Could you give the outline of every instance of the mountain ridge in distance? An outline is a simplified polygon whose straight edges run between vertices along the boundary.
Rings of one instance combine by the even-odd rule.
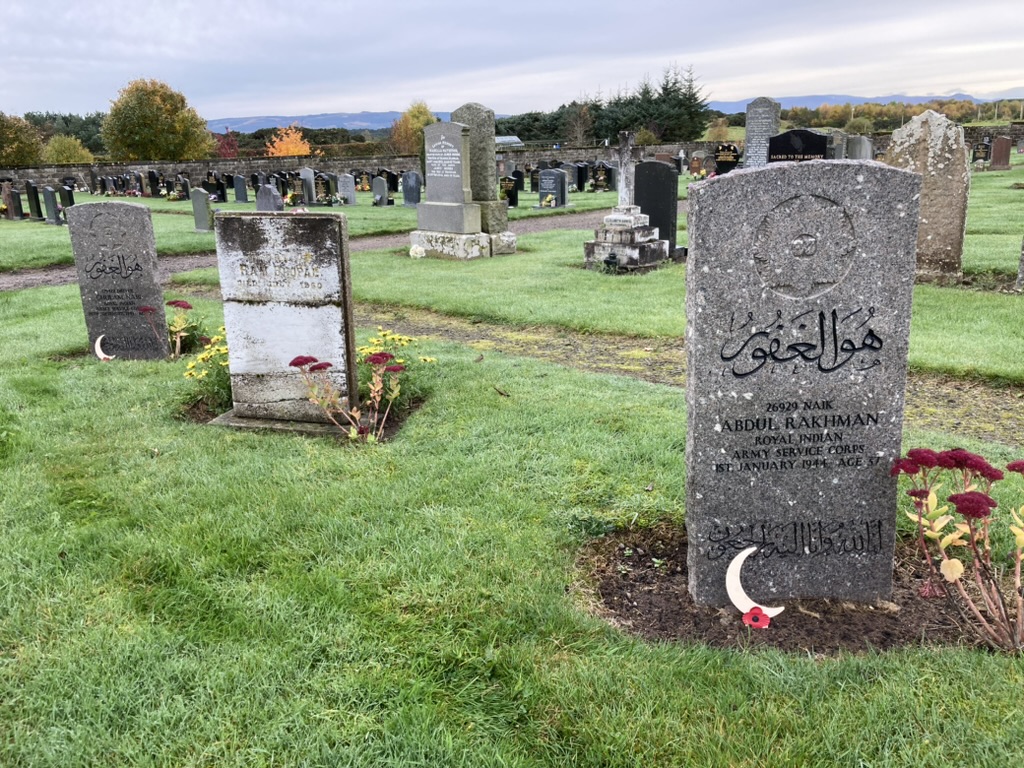
[[[290,116],[270,115],[213,119],[208,121],[208,129],[215,133],[222,133],[228,129],[244,133],[248,133],[264,128],[286,127],[295,123],[307,128],[344,128],[357,131],[389,128],[401,115],[400,111],[375,112],[363,111]],[[785,109],[797,107],[816,108],[826,103],[830,105],[899,102],[909,104],[918,104],[936,100],[967,100],[977,104],[990,103],[995,99],[979,99],[963,92],[944,96],[920,96],[896,95],[865,97],[836,94],[828,94],[773,98]],[[747,105],[757,96],[737,101],[708,101],[708,108],[727,114],[745,111]],[[1011,91],[1024,94],[1023,86],[1002,92],[1000,98],[1024,98],[1024,96],[1010,96]],[[442,120],[450,120],[450,112],[433,112]],[[496,115],[503,118],[509,115]]]

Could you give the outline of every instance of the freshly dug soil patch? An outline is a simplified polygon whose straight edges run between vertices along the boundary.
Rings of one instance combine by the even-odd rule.
[[[591,611],[625,631],[652,640],[665,640],[737,649],[768,648],[817,656],[833,656],[843,652],[882,651],[907,646],[975,645],[970,627],[960,627],[958,612],[943,598],[923,598],[920,590],[926,582],[926,574],[910,543],[898,542],[894,572],[894,591],[890,600],[873,605],[821,600],[786,602],[786,609],[762,629],[747,628],[736,608],[712,608],[695,605],[687,592],[686,537],[682,528],[662,524],[654,528],[617,532],[595,540],[583,549],[577,564],[588,585],[577,590]]]

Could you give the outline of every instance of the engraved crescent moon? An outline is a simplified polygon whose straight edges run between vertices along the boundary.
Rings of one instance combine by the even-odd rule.
[[[749,556],[758,550],[758,546],[751,546],[739,553],[729,564],[726,574],[726,589],[730,600],[736,608],[745,614],[758,605],[746,593],[741,582],[741,570],[744,563]],[[784,606],[769,607],[759,606],[765,615],[772,619],[784,610]]]
[[[94,344],[94,351],[97,357],[102,361],[106,361],[114,359],[115,356],[108,355],[103,351],[101,346],[102,340],[105,336],[105,334],[101,334],[96,340]]]

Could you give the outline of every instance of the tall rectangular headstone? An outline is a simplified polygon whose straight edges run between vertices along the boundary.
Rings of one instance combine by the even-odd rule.
[[[210,203],[210,193],[205,189],[200,187],[192,190],[191,195],[191,199],[193,210],[195,230],[198,232],[208,232],[213,230],[213,215]]]
[[[12,189],[10,194],[10,198],[8,203],[9,207],[9,215],[12,220],[19,221],[23,220],[24,216],[23,207],[20,190]]]
[[[676,246],[676,233],[678,221],[678,175],[673,164],[657,161],[647,161],[636,164],[635,172],[634,204],[640,208],[641,213],[649,216],[649,225],[658,228],[658,239],[668,241],[668,254],[674,254]]]
[[[357,203],[355,177],[349,173],[343,173],[338,176],[338,193],[344,200],[344,205],[354,205]]]
[[[44,204],[46,215],[44,223],[61,226],[65,223],[61,215],[57,200],[57,196],[53,188],[49,186],[45,186],[43,192]]]
[[[305,205],[310,206],[317,204],[317,199],[315,191],[315,171],[311,168],[305,167],[299,170],[299,177],[301,181],[302,194]]]
[[[893,133],[884,158],[887,164],[922,174],[922,182],[917,249],[917,278],[923,281],[959,280],[962,276],[962,259],[970,182],[970,164],[962,127],[933,110],[926,110]]]
[[[414,206],[419,204],[421,200],[422,180],[419,173],[415,171],[406,171],[402,176],[403,205],[408,206]]]
[[[993,140],[989,170],[1010,170],[1010,159],[1012,140],[1007,136],[998,136]]]
[[[498,199],[497,174],[495,159],[495,116],[492,110],[478,103],[468,103],[451,112],[451,120],[469,126],[470,180],[473,202],[481,207],[481,228],[483,232],[494,235],[508,231],[508,220],[507,207],[503,201]]]
[[[233,181],[234,197],[236,203],[248,203],[248,189],[245,177],[241,175],[233,175]]]
[[[687,512],[689,589],[698,604],[727,605],[726,570],[737,556],[752,550],[741,578],[748,594],[761,606],[796,598],[831,598],[870,602],[891,592],[897,481],[889,475],[893,460],[900,455],[918,213],[919,176],[871,161],[813,161],[742,170],[690,186],[689,255],[687,274]]]
[[[75,206],[65,210],[67,218],[90,346],[100,354],[122,359],[164,359],[170,353],[163,298],[159,282],[156,250],[150,210],[145,205],[120,202],[102,202]]]
[[[347,219],[340,213],[309,213],[298,216],[287,213],[217,213],[215,224],[221,290],[223,297],[235,418],[327,422],[320,409],[309,402],[307,391],[299,372],[288,364],[297,355],[309,355],[334,365],[326,374],[342,396],[349,396],[355,407],[358,389],[348,250]]]
[[[30,220],[35,221],[43,221],[42,207],[40,199],[38,187],[33,181],[26,181],[26,192],[30,214]]]
[[[779,132],[780,122],[781,104],[769,98],[761,97],[754,100],[747,105],[745,126],[745,145],[743,161],[744,167],[758,167],[766,165],[768,161],[768,140]]]
[[[386,177],[382,176],[373,177],[372,186],[373,206],[387,206],[389,203],[389,191]]]

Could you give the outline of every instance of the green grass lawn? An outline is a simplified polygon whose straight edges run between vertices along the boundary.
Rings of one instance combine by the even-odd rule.
[[[916,649],[831,659],[639,641],[584,613],[566,591],[579,577],[572,564],[580,542],[604,525],[682,520],[683,510],[685,410],[681,391],[618,377],[585,374],[554,365],[440,343],[420,346],[439,363],[418,369],[429,398],[390,443],[358,449],[326,439],[231,431],[177,420],[175,410],[186,393],[185,362],[100,362],[89,355],[77,288],[69,286],[0,294],[5,340],[0,352],[0,466],[4,479],[0,510],[0,764],[24,766],[210,765],[451,766],[942,765],[953,748],[979,766],[1011,766],[1020,759],[1019,719],[1024,660],[964,649]],[[911,435],[906,438],[948,448],[957,436]],[[971,443],[997,462],[1013,458],[1003,447]],[[194,301],[213,324],[220,320],[218,302]]]
[[[641,641],[586,613],[574,588],[584,578],[573,565],[581,545],[602,530],[684,520],[686,399],[681,390],[443,342],[421,343],[416,352],[439,359],[415,370],[427,398],[392,442],[362,447],[288,434],[241,432],[190,423],[177,416],[190,391],[185,361],[102,363],[90,354],[78,289],[71,285],[0,293],[0,477],[0,765],[23,766],[599,766],[937,766],[962,753],[978,766],[1016,766],[1024,753],[1019,736],[1024,660],[963,648],[916,648],[835,658]],[[684,334],[685,265],[637,276],[611,277],[581,270],[584,230],[523,235],[518,255],[462,263],[408,258],[406,249],[352,254],[353,292],[359,301],[418,307],[508,325],[538,325],[654,338]],[[1024,382],[1024,319],[1021,296],[920,285],[914,290],[910,366],[991,381]],[[993,213],[980,208],[972,262],[1020,237],[1006,185],[1014,174],[975,174],[974,198],[1000,197]],[[66,228],[0,221],[0,261],[21,266],[67,234]],[[966,447],[1000,464],[1021,457],[1008,448],[944,433],[906,431],[905,446]],[[188,248],[190,242],[191,216],[153,211],[159,248]],[[408,211],[357,206],[346,210],[354,229],[403,215]],[[179,276],[168,299],[217,282],[216,269]],[[223,320],[219,301],[188,297],[212,329]],[[1024,503],[1024,482],[1016,474],[1002,484],[1001,505]],[[1010,271],[1008,255],[991,258],[992,270]]]

